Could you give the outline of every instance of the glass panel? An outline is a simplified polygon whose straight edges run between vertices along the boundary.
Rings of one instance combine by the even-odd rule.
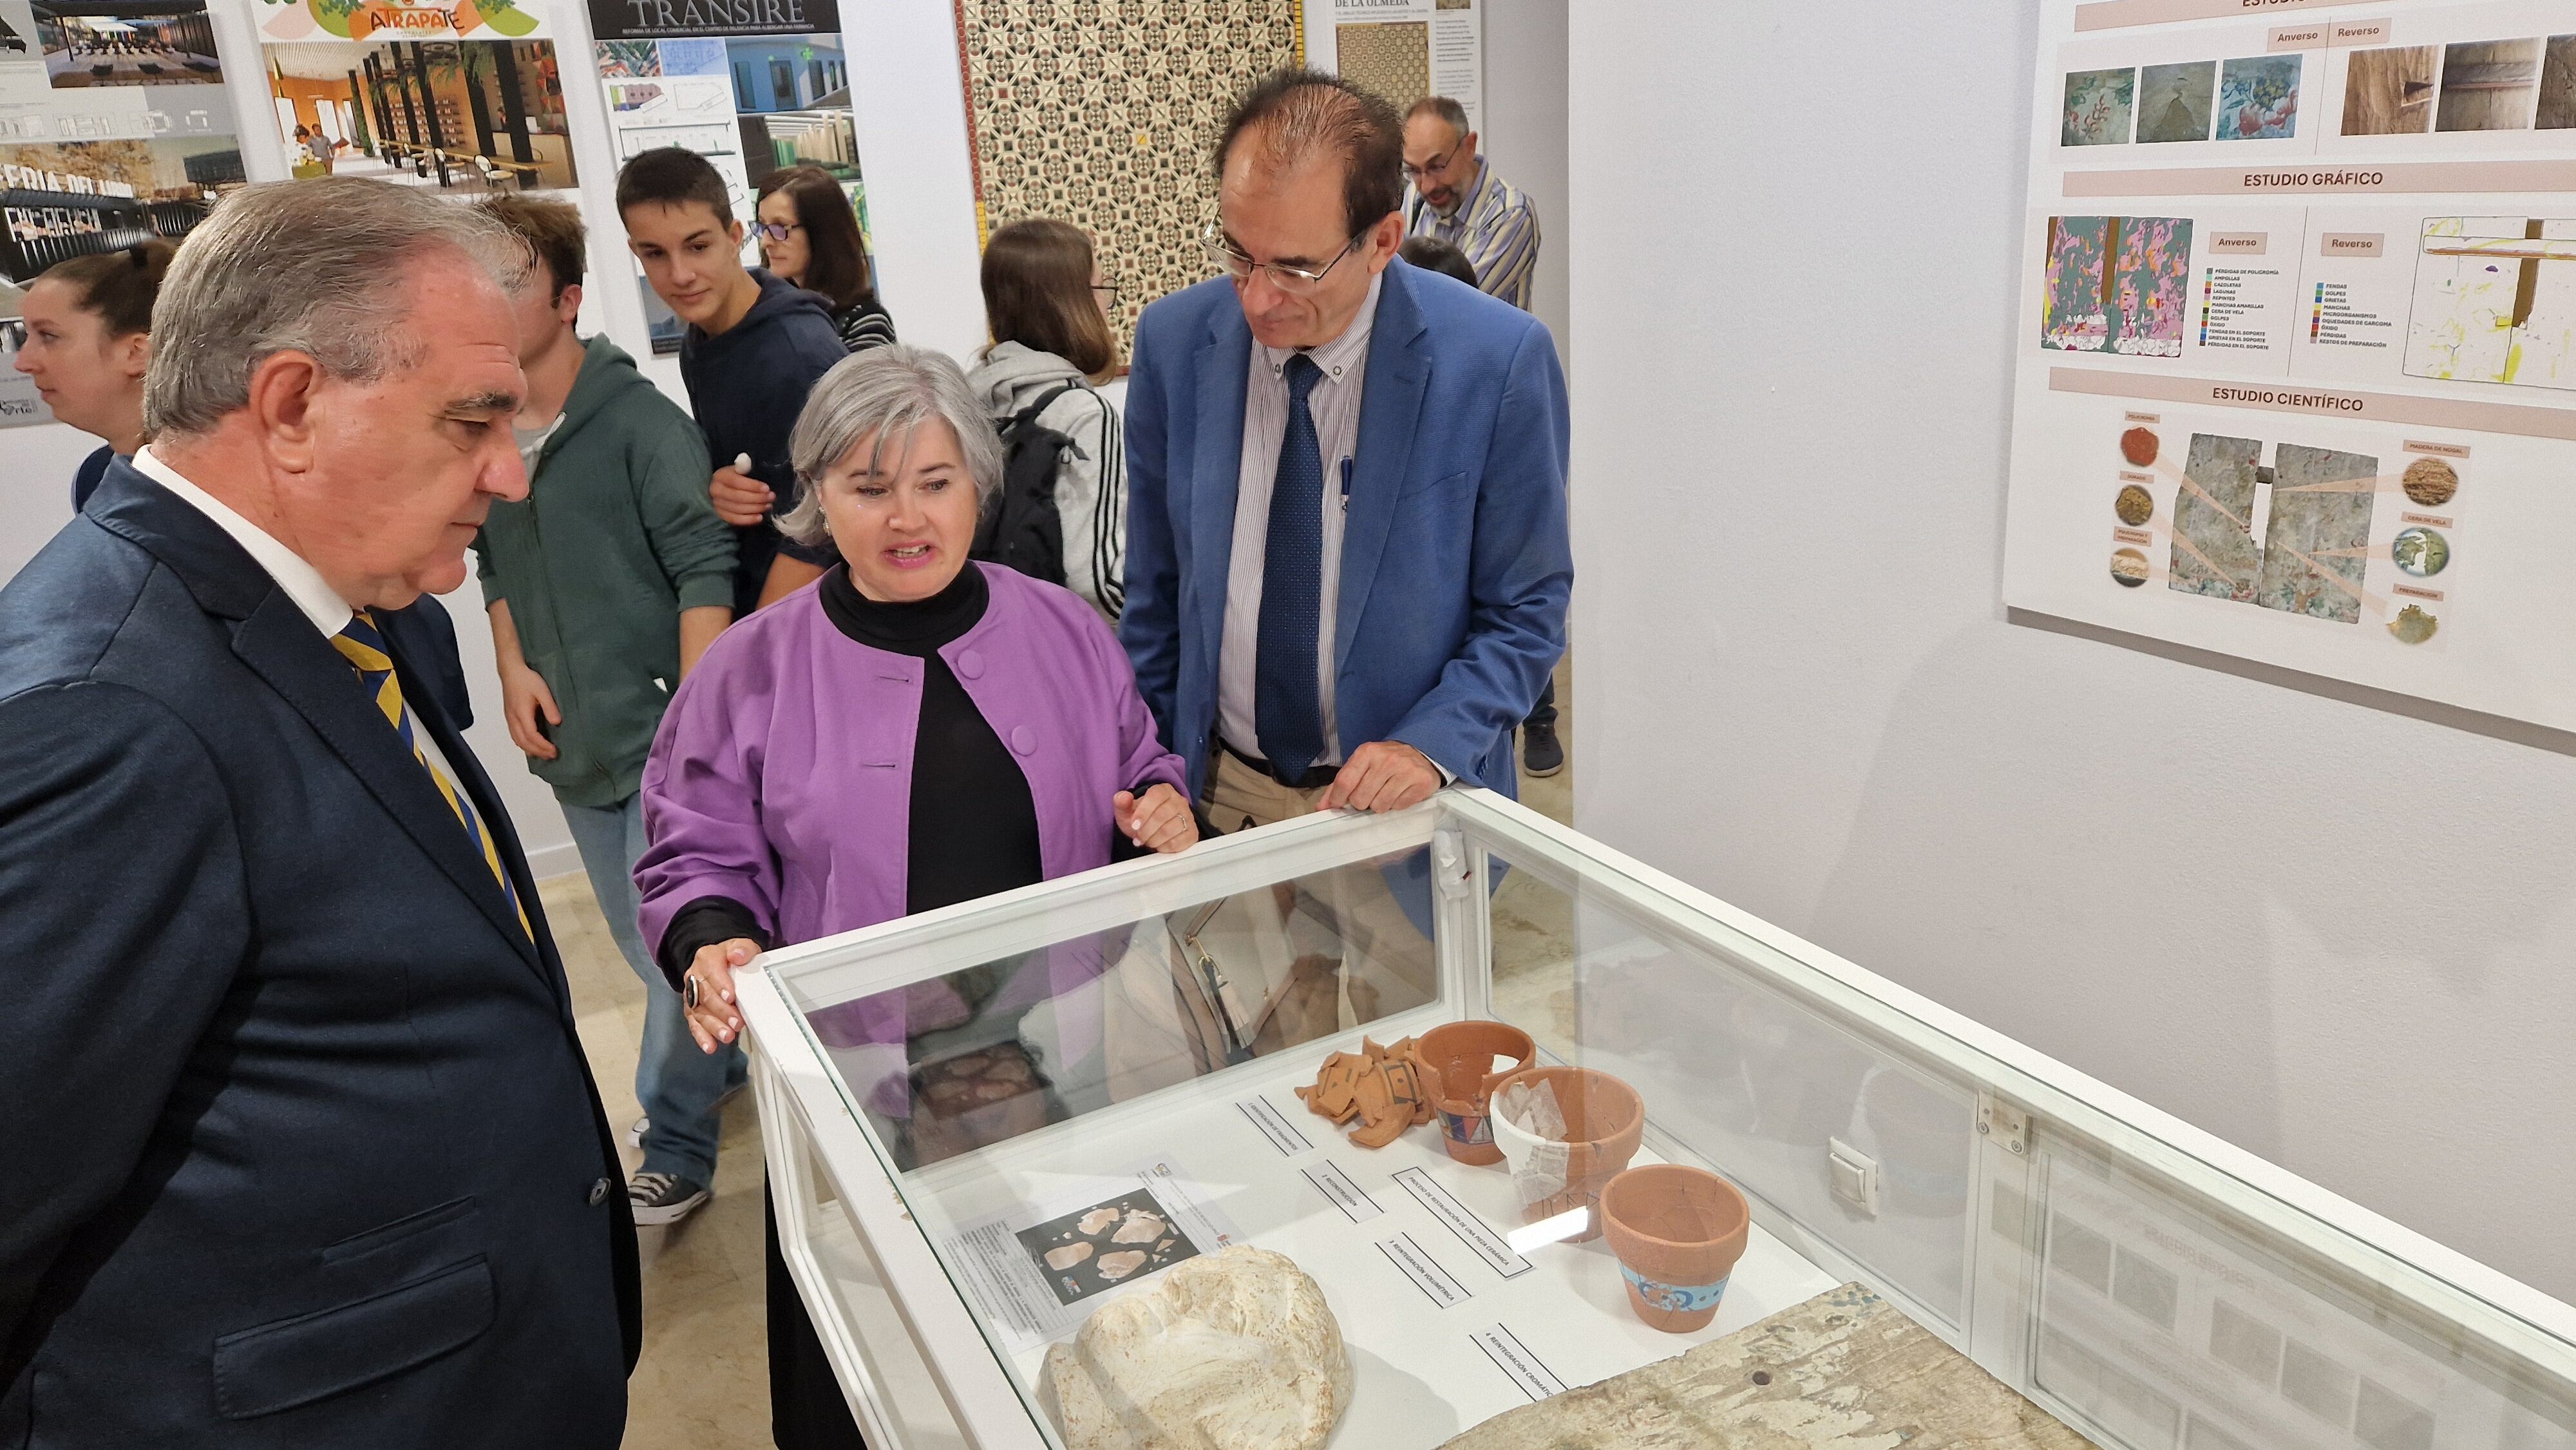
[[[894,1171],[905,1172],[1003,1142],[1239,1063],[1340,1034],[1422,1006],[1437,993],[1427,849],[1257,888],[844,1001],[817,1001],[804,974],[783,983],[853,1108],[869,1121]]]
[[[2131,1450],[2222,1450],[2243,1445],[2298,1450],[2565,1450],[2576,1445],[2576,1421],[2562,1387],[2397,1305],[2376,1283],[2266,1246],[2251,1226],[2190,1205],[2173,1194],[2073,1146],[2044,1153],[2045,1251],[2033,1382],[2042,1397],[2086,1427],[2099,1444]]]
[[[1562,1062],[1605,1070],[1632,1084],[1647,1104],[1650,1128],[1669,1134],[1725,1176],[1954,1328],[1963,1320],[1974,1092],[1920,1069],[1789,999],[1715,941],[1691,937],[1634,909],[1600,885],[1497,855],[1508,867],[1493,904],[1493,992],[1497,1015],[1525,1029]],[[1847,1195],[1834,1192],[1839,1158]]]

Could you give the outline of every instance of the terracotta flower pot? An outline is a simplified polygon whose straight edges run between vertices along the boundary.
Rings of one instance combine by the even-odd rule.
[[[1748,1244],[1750,1207],[1740,1191],[1718,1175],[1694,1167],[1656,1163],[1629,1169],[1616,1176],[1603,1190],[1599,1204],[1610,1244],[1620,1263],[1632,1309],[1649,1327],[1684,1334],[1706,1327],[1716,1314],[1732,1270]]]
[[[1433,1027],[1416,1042],[1415,1055],[1432,1081],[1426,1085],[1433,1098],[1447,1152],[1462,1164],[1487,1165],[1503,1162],[1503,1151],[1495,1145],[1488,1117],[1491,1091],[1503,1079],[1529,1066],[1535,1047],[1528,1033],[1498,1022],[1470,1020]],[[1496,1057],[1514,1058],[1515,1066],[1494,1072],[1492,1063]]]
[[[1488,1118],[1497,1143],[1512,1162],[1516,1187],[1521,1189],[1525,1221],[1535,1222],[1579,1209],[1588,1211],[1586,1228],[1568,1238],[1580,1242],[1597,1237],[1602,1230],[1597,1206],[1603,1186],[1626,1167],[1641,1142],[1645,1114],[1640,1096],[1624,1081],[1592,1069],[1541,1066],[1510,1074],[1491,1088],[1496,1102],[1516,1083],[1550,1085],[1565,1119],[1568,1137],[1562,1142],[1548,1142],[1510,1122],[1498,1110]],[[1532,1194],[1532,1183],[1548,1187],[1543,1194]],[[1550,1186],[1559,1174],[1560,1158],[1562,1186]]]

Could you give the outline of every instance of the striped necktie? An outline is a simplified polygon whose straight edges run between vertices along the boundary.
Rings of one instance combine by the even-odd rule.
[[[429,760],[416,738],[414,721],[404,700],[392,659],[369,611],[361,609],[330,642],[355,667],[378,708],[451,809],[518,916],[522,928],[533,940],[533,931],[509,875],[498,856],[496,844],[484,829],[468,797]]]

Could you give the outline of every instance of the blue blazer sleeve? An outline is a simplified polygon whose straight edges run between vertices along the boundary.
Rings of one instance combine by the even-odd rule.
[[[132,1177],[188,1056],[213,1020],[250,942],[243,858],[223,785],[201,740],[164,707],[121,685],[81,684],[33,689],[0,704],[0,962],[12,1016],[11,1044],[0,1056],[0,1100],[10,1104],[0,1136],[0,1298],[0,1345],[17,1336],[39,1284],[78,1226],[93,1221]]]
[[[1148,309],[1135,337],[1126,405],[1126,478],[1128,501],[1125,601],[1118,632],[1135,672],[1137,683],[1167,749],[1181,749],[1173,721],[1179,669],[1179,561],[1171,506],[1168,450],[1168,402],[1162,376],[1164,366],[1154,310]],[[1171,366],[1186,366],[1186,360],[1176,357]]]
[[[1480,768],[1498,739],[1505,741],[1534,703],[1565,649],[1565,619],[1573,577],[1565,486],[1570,452],[1566,384],[1549,333],[1533,320],[1526,326],[1511,360],[1473,506],[1468,637],[1442,670],[1437,684],[1399,720],[1389,737],[1415,747],[1457,777],[1483,783]]]

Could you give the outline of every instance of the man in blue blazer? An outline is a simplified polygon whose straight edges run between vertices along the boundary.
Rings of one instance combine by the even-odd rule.
[[[525,496],[511,424],[523,389],[505,281],[526,264],[517,243],[482,214],[384,183],[342,177],[247,189],[228,199],[182,248],[161,295],[145,404],[154,442],[110,471],[94,500],[0,594],[0,955],[13,1027],[0,1082],[0,1444],[34,1447],[616,1447],[623,1431],[625,1377],[640,1343],[634,1235],[617,1154],[576,1037],[565,977],[501,801],[421,677],[371,616],[463,581],[464,553],[491,499]]]
[[[1565,495],[1569,425],[1562,371],[1545,326],[1517,308],[1395,259],[1403,234],[1400,124],[1385,103],[1332,76],[1288,70],[1257,84],[1230,116],[1218,145],[1219,220],[1204,240],[1225,274],[1152,304],[1140,320],[1127,403],[1130,523],[1124,641],[1167,745],[1188,759],[1194,791],[1219,829],[1241,829],[1320,807],[1401,810],[1453,779],[1515,793],[1511,738],[1562,652],[1571,567]]]

